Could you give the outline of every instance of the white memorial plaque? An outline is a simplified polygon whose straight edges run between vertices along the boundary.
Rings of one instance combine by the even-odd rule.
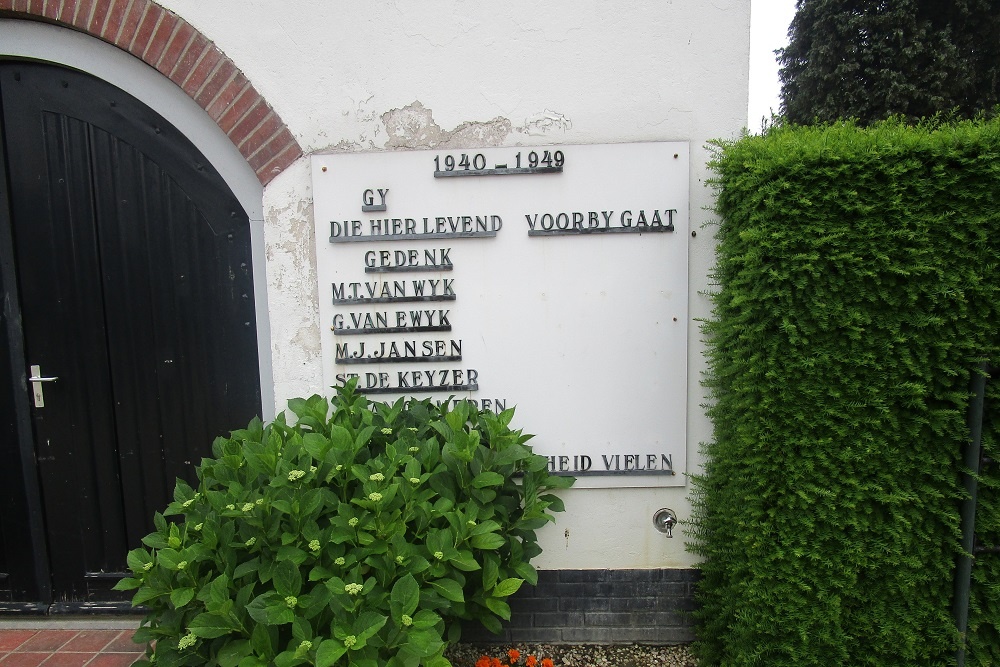
[[[628,144],[556,146],[318,155],[312,157],[324,382],[331,387],[357,375],[360,389],[376,400],[393,401],[402,396],[433,400],[470,399],[493,411],[516,407],[514,426],[534,435],[533,449],[549,458],[551,470],[578,476],[578,487],[683,486],[686,461],[689,192],[689,159],[686,141]]]

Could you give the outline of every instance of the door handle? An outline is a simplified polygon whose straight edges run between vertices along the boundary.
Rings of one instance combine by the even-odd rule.
[[[37,409],[44,407],[44,395],[42,387],[42,382],[53,382],[57,380],[58,376],[42,377],[39,365],[30,365],[31,376],[27,379],[32,385],[32,390],[34,405]]]

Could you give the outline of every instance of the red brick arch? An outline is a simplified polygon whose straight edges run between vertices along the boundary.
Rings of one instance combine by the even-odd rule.
[[[242,154],[263,185],[267,183],[303,154],[301,147],[278,115],[228,57],[213,43],[183,19],[149,0],[0,0],[0,16],[44,21],[87,33],[130,53],[156,69],[171,80],[206,111]]]

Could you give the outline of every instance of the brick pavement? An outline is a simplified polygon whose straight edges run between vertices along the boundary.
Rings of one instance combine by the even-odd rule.
[[[128,667],[143,655],[143,648],[132,641],[133,630],[108,629],[14,628],[0,628],[0,667]]]

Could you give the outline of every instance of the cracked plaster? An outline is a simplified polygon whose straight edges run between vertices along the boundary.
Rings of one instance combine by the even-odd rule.
[[[344,116],[352,117],[359,129],[357,139],[343,138],[324,149],[331,152],[348,152],[374,150],[496,147],[520,142],[528,138],[568,133],[573,127],[572,121],[563,114],[547,109],[525,118],[520,126],[502,115],[486,121],[465,121],[450,130],[445,130],[434,120],[433,111],[417,100],[403,107],[391,109],[380,114],[370,109],[371,95],[354,104],[353,108],[342,112]]]
[[[264,192],[264,236],[269,304],[271,311],[271,350],[275,381],[276,411],[281,412],[288,397],[309,395],[323,392],[321,365],[321,348],[312,197],[309,175],[309,160],[304,156],[274,180]]]

